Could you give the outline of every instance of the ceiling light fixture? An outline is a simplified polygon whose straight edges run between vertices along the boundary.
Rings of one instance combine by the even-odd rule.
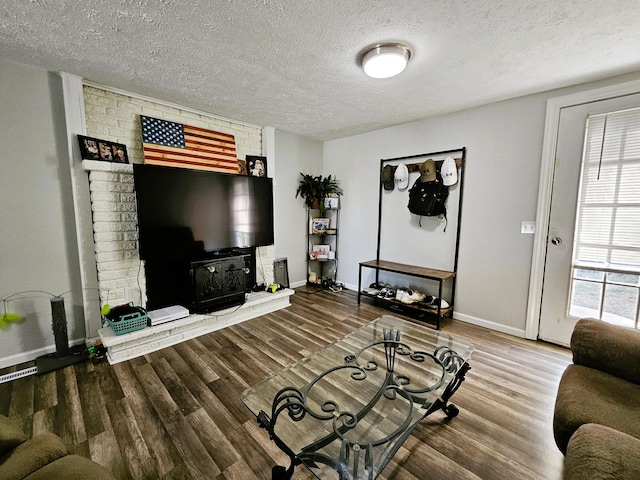
[[[373,78],[389,78],[399,74],[404,70],[411,56],[411,50],[406,46],[399,43],[390,43],[388,44],[381,44],[377,45],[365,52],[362,58],[362,66],[366,74]]]

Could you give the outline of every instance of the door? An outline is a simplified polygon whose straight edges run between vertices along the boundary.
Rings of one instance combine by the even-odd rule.
[[[558,131],[552,197],[547,240],[546,256],[540,315],[539,338],[563,345],[569,345],[571,334],[578,319],[584,316],[595,316],[603,309],[580,309],[571,287],[582,282],[572,281],[575,271],[573,267],[574,236],[583,151],[585,140],[585,128],[588,116],[632,108],[640,106],[640,93],[561,109]],[[586,297],[578,302],[588,306],[598,302],[602,305],[602,297],[595,299],[593,295],[603,295],[595,289],[585,291]],[[579,270],[580,274],[590,275],[589,272]],[[640,189],[640,181],[636,187]]]

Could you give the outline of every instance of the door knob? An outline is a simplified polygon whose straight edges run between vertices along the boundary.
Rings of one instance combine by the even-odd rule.
[[[551,243],[554,245],[560,245],[562,243],[562,239],[561,238],[556,236],[551,239]]]

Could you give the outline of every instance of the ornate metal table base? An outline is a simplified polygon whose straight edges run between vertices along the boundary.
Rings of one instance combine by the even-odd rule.
[[[316,472],[323,464],[336,472],[339,480],[374,480],[422,419],[442,409],[448,418],[456,417],[460,410],[448,401],[461,385],[470,367],[466,360],[474,347],[463,342],[464,355],[459,354],[448,345],[434,345],[432,352],[422,349],[414,350],[401,339],[402,333],[399,329],[387,328],[382,324],[382,337],[361,347],[352,355],[344,355],[344,363],[330,367],[315,376],[301,389],[291,386],[281,388],[273,398],[270,415],[261,409],[257,415],[258,424],[267,430],[270,439],[292,459],[289,467],[275,466],[272,472],[273,480],[291,480],[296,465],[303,463]],[[297,423],[308,422],[300,430],[324,425],[310,443],[297,447],[295,451],[275,431],[279,421],[284,423],[282,430],[289,437],[295,431]],[[303,361],[294,375],[299,376],[318,369],[318,364]],[[386,369],[379,368],[380,360],[386,362]],[[439,339],[447,336],[438,333]]]
[[[415,409],[420,408],[425,412],[417,421],[441,409],[450,418],[457,416],[459,409],[448,401],[461,385],[470,366],[465,359],[446,346],[439,346],[433,352],[413,351],[409,345],[401,341],[401,332],[393,329],[383,329],[383,339],[370,343],[353,355],[346,355],[344,364],[332,367],[314,378],[301,390],[295,387],[282,388],[274,397],[270,416],[263,411],[258,414],[258,422],[280,449],[291,458],[290,467],[275,466],[272,473],[274,480],[287,480],[292,477],[295,466],[303,462],[308,465],[324,464],[337,471],[339,480],[356,479],[374,480],[374,449],[385,458],[377,459],[377,465],[385,465],[411,433],[417,424]],[[353,381],[362,382],[373,372],[379,369],[376,361],[364,359],[365,353],[383,346],[386,365],[384,380],[371,400],[360,410],[354,413],[343,409],[337,401],[328,399],[321,403],[319,410],[310,407],[309,396],[321,381],[339,370],[348,370]],[[408,409],[405,419],[388,435],[367,441],[349,439],[348,435],[375,406],[383,398],[390,401],[400,400]],[[331,432],[311,443],[295,454],[276,433],[276,422],[285,411],[292,422],[299,422],[308,415],[318,420],[332,423]],[[395,369],[398,354],[409,361],[421,363],[431,361],[440,368],[440,374],[429,385],[419,386],[406,374],[398,374]],[[335,458],[320,451],[335,440],[341,443],[339,457]],[[430,400],[425,394],[442,390],[434,400]],[[447,374],[454,377],[446,384]]]

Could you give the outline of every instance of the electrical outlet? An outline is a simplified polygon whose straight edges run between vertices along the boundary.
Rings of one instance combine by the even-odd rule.
[[[526,234],[535,234],[536,222],[534,221],[522,221],[521,224],[521,233]]]

